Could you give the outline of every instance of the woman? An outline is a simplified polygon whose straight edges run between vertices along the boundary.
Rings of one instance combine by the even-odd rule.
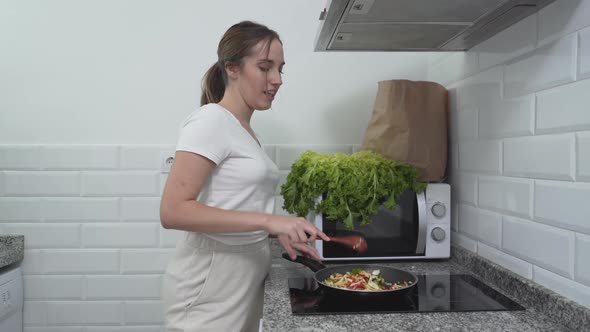
[[[293,258],[298,251],[319,261],[319,256],[316,250],[308,245],[318,237],[329,240],[327,236],[303,218],[273,215],[274,194],[278,179],[278,168],[268,157],[250,126],[250,120],[254,111],[269,109],[282,82],[281,76],[284,63],[282,44],[277,33],[260,24],[246,21],[232,26],[223,36],[218,46],[218,60],[205,75],[200,109],[187,118],[180,132],[175,159],[162,196],[160,211],[162,227],[186,231],[164,276],[163,293],[167,331],[258,331],[259,320],[262,316],[263,284],[270,267],[269,234],[276,235],[284,248]]]

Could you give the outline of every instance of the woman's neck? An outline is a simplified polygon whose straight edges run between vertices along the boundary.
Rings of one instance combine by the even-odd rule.
[[[247,105],[243,99],[238,95],[234,93],[233,94],[231,90],[227,91],[227,89],[221,101],[218,104],[226,109],[232,113],[240,122],[244,126],[250,127],[250,121],[254,110]]]

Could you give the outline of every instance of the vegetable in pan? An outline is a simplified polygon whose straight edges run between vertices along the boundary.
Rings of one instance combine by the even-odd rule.
[[[376,291],[389,290],[394,290],[407,287],[413,283],[404,281],[405,282],[387,283],[381,276],[379,270],[375,270],[370,273],[361,269],[352,269],[352,271],[344,274],[337,273],[330,275],[330,277],[325,279],[324,283],[329,286],[354,290]]]

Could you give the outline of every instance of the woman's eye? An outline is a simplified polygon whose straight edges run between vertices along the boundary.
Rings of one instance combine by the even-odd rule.
[[[259,67],[261,71],[266,72],[267,72],[271,69],[263,67]]]

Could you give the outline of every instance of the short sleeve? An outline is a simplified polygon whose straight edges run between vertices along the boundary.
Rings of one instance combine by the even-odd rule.
[[[201,109],[190,115],[186,120],[180,130],[180,133],[176,148],[177,151],[186,151],[198,154],[203,156],[218,164],[230,155],[231,148],[228,122],[227,116],[218,110],[214,109],[206,109]]]

